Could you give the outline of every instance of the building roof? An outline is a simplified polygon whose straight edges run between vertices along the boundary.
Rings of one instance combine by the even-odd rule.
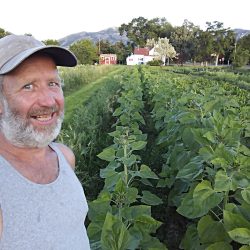
[[[100,56],[108,56],[108,57],[112,56],[116,56],[116,54],[100,54]]]
[[[149,54],[149,49],[147,48],[135,48],[134,51],[134,55],[141,55],[148,56]]]

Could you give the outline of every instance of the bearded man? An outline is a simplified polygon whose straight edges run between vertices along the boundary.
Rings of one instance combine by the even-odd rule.
[[[89,242],[84,223],[88,208],[83,189],[74,171],[75,159],[73,152],[65,145],[53,142],[59,134],[64,114],[64,100],[61,81],[58,71],[57,66],[73,67],[77,64],[76,57],[67,49],[57,46],[47,46],[31,36],[24,36],[10,35],[0,39],[0,250],[32,250],[36,249],[47,250],[90,250]]]

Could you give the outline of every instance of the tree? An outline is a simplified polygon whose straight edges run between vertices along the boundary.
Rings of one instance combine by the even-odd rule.
[[[250,56],[250,54],[248,50],[242,49],[238,52],[237,53],[237,54],[234,60],[233,61],[233,66],[236,67],[240,67],[244,66],[248,63]]]
[[[54,45],[58,46],[59,44],[58,40],[48,39],[46,40],[44,40],[43,43],[47,45]]]
[[[239,39],[235,45],[235,50],[236,58],[238,57],[238,53],[237,52],[241,53],[241,51],[245,51],[245,52],[241,54],[246,54],[247,51],[249,55],[250,53],[250,35],[246,35]],[[248,60],[246,63],[249,63],[250,61],[250,56]]]
[[[98,53],[101,54],[111,54],[115,53],[114,50],[114,49],[111,43],[107,40],[98,40],[100,41],[96,42],[96,46],[98,47]]]
[[[124,35],[125,34],[129,39],[132,44],[132,45],[133,50],[136,46],[144,47],[146,45],[146,41],[149,39],[156,39],[159,37],[164,37],[169,36],[173,29],[171,24],[167,22],[165,18],[156,18],[149,20],[143,17],[140,17],[132,19],[132,21],[127,24],[123,24],[118,28],[120,35]]]
[[[121,41],[117,42],[113,45],[114,52],[117,56],[118,65],[119,64],[125,64],[126,62],[126,58],[131,54],[130,50],[131,51],[129,47],[124,45],[125,44]]]
[[[195,48],[194,61],[202,62],[203,63],[207,64],[207,62],[211,61],[212,57],[211,55],[213,50],[213,39],[210,33],[206,31],[200,30],[198,31],[197,37],[195,41]]]
[[[12,33],[9,32],[4,30],[5,29],[0,28],[0,38],[2,38]]]
[[[91,40],[85,39],[83,40],[81,40],[71,45],[69,49],[76,55],[77,59],[80,64],[92,64],[98,61],[98,48],[93,44]]]
[[[193,23],[185,19],[182,25],[183,26],[176,27],[171,35],[170,40],[176,50],[178,57],[179,62],[182,64],[186,61],[191,59],[194,58],[196,49],[195,48],[195,43],[197,35],[199,32],[199,27],[194,25]]]
[[[175,57],[176,56],[176,52],[173,46],[169,43],[169,39],[166,37],[164,38],[158,38],[158,40],[156,41],[153,39],[148,39],[147,44],[149,47],[153,47],[154,49],[155,54],[162,60],[163,64],[164,65],[165,65],[166,59],[167,57],[168,61],[168,66],[169,64],[169,59],[171,59]]]
[[[218,60],[220,55],[224,55],[226,50],[232,48],[233,45],[234,47],[235,41],[235,35],[233,31],[228,28],[224,28],[223,25],[223,23],[216,21],[212,22],[214,23],[208,22],[206,22],[207,26],[207,27],[206,31],[211,35],[212,43],[212,48],[211,55],[212,53],[215,57],[215,64],[217,67],[218,63]]]

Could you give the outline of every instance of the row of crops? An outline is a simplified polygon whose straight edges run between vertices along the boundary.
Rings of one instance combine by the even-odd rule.
[[[198,70],[188,74],[168,68],[132,67],[124,67],[119,75],[108,80],[98,92],[101,97],[97,99],[95,95],[87,104],[78,109],[69,127],[63,130],[63,138],[77,153],[77,170],[89,201],[89,210],[87,227],[92,249],[114,250],[131,249],[219,249],[250,249],[250,137],[249,106],[250,94],[246,88],[239,88],[236,84],[226,80],[204,77],[204,71],[200,76]],[[249,80],[245,78],[244,83],[248,84]]]

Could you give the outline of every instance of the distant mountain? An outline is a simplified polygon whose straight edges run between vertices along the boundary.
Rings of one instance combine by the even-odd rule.
[[[119,28],[114,27],[110,27],[112,28],[105,29],[98,32],[85,32],[85,31],[69,35],[63,38],[59,39],[59,44],[64,47],[68,47],[72,44],[78,41],[85,39],[89,39],[93,41],[95,43],[99,41],[100,40],[106,40],[110,42],[111,44],[115,44],[116,42],[121,41],[125,44],[128,40],[129,39],[125,36],[120,36],[118,29]],[[250,34],[250,30],[238,29],[233,29],[236,34],[237,40],[245,36]]]
[[[250,30],[238,29],[234,29],[234,31],[236,34],[236,38],[237,40],[245,36],[250,34]]]
[[[81,32],[69,35],[61,39],[59,39],[59,44],[64,47],[68,47],[72,44],[76,42],[84,39],[88,39],[93,41],[95,43],[99,41],[100,40],[106,40],[110,42],[111,44],[115,44],[117,42],[121,41],[125,43],[129,40],[128,39],[126,36],[120,36],[118,29],[119,28],[113,27],[97,32]]]

